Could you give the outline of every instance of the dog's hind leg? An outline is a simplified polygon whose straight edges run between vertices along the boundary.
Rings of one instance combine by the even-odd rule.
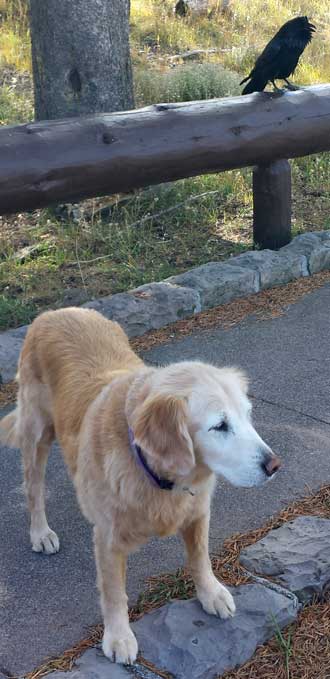
[[[45,472],[50,446],[54,438],[54,430],[48,416],[40,407],[36,401],[35,394],[31,393],[31,399],[22,399],[19,409],[19,436],[24,472],[24,483],[31,520],[30,529],[30,535],[33,551],[53,554],[59,551],[59,539],[55,532],[49,527],[45,511]]]
[[[33,551],[38,552],[44,552],[49,555],[59,551],[59,540],[57,534],[49,527],[45,511],[45,495],[44,491],[45,485],[44,481],[46,465],[50,446],[49,435],[46,431],[39,442],[34,442],[28,441],[22,445],[22,453],[24,468],[24,481],[29,511],[31,516],[30,533],[31,542]]]

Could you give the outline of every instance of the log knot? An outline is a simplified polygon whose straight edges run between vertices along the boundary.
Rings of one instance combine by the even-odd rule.
[[[75,93],[77,93],[81,92],[82,87],[82,83],[81,78],[79,72],[77,68],[73,68],[70,72],[68,78],[69,83],[72,89]]]
[[[115,142],[116,140],[116,138],[108,132],[104,132],[102,136],[102,140],[104,144],[111,144]]]
[[[170,109],[170,106],[167,104],[155,104],[155,107],[157,111],[166,111]]]

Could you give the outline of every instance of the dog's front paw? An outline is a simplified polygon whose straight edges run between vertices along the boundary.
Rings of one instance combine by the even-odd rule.
[[[105,630],[102,643],[102,648],[105,656],[113,662],[125,664],[133,664],[136,659],[138,651],[138,646],[136,638],[130,628],[125,627],[122,631],[118,630],[112,632],[112,630]]]
[[[236,608],[233,597],[229,591],[215,579],[210,587],[206,589],[197,589],[197,596],[203,608],[207,613],[218,616],[223,619],[231,617],[235,614]]]
[[[41,532],[31,531],[31,538],[32,550],[36,552],[43,552],[48,555],[54,554],[58,552],[60,547],[59,539],[56,533],[47,526],[47,529]]]

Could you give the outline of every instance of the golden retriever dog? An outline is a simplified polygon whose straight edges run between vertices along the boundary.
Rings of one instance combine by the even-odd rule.
[[[45,512],[44,475],[50,444],[57,437],[74,483],[82,512],[93,526],[98,585],[104,622],[103,651],[108,658],[119,663],[134,663],[138,649],[137,642],[129,624],[125,577],[127,556],[154,535],[165,536],[180,533],[185,543],[188,561],[199,601],[206,612],[225,618],[234,614],[235,604],[232,595],[213,575],[208,550],[208,535],[211,497],[215,484],[215,475],[220,474],[236,486],[256,487],[273,476],[279,467],[280,461],[258,435],[251,422],[251,408],[247,395],[247,380],[240,371],[191,361],[181,362],[164,367],[147,367],[131,349],[127,337],[119,325],[106,319],[94,310],[69,308],[41,314],[29,328],[20,356],[18,373],[19,389],[16,409],[0,422],[2,442],[21,449],[28,505],[31,516],[30,536],[33,551],[54,554],[59,550],[59,540],[56,533],[49,527]]]

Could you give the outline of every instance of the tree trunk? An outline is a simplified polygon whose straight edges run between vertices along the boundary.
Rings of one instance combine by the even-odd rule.
[[[129,48],[129,18],[130,0],[66,0],[30,0],[30,11],[32,54],[35,98],[35,115],[37,120],[52,119],[77,116],[94,113],[126,110],[134,107],[131,66]]]

